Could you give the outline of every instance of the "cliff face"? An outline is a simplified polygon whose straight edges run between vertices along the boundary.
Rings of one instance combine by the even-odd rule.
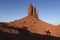
[[[38,12],[37,12],[35,7],[33,7],[30,3],[28,6],[28,16],[33,16],[38,19]]]

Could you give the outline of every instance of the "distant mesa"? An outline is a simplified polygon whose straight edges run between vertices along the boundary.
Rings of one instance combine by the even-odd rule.
[[[60,28],[60,25],[58,25],[59,26]]]

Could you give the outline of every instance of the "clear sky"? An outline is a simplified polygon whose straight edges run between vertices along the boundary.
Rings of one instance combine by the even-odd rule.
[[[29,3],[30,3],[34,6],[35,6],[38,11],[39,15],[39,18],[44,21],[51,24],[55,25],[60,24],[60,0],[0,0],[0,22],[10,22],[11,21],[20,19],[26,16],[27,16],[27,11],[28,13],[27,8]]]

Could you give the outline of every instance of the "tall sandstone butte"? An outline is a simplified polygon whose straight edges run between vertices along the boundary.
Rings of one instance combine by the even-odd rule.
[[[16,21],[8,22],[8,23],[2,23],[0,22],[0,38],[1,38],[5,40],[4,38],[7,38],[9,36],[4,34],[4,31],[5,33],[9,33],[9,34],[19,34],[19,36],[18,36],[17,40],[20,39],[20,36],[22,34],[22,37],[21,37],[23,39],[24,38],[24,40],[26,39],[24,37],[29,37],[28,35],[25,35],[25,33],[24,33],[26,31],[26,28],[27,28],[28,31],[29,31],[28,34],[31,36],[31,34],[29,32],[33,33],[34,36],[34,33],[39,34],[39,35],[49,35],[51,37],[51,36],[54,36],[54,37],[60,37],[60,27],[57,27],[55,25],[52,25],[41,20],[41,19],[38,18],[38,12],[36,11],[36,8],[31,5],[30,3],[28,7],[28,16],[24,17],[25,18],[19,19],[19,20],[15,20]],[[24,28],[25,30],[24,32],[23,31],[20,31],[21,28],[26,27],[26,28]],[[41,36],[42,39],[41,40],[44,39],[45,40],[44,38],[45,38],[46,36],[43,37]],[[47,37],[48,39],[46,39],[46,40],[50,39],[49,37]],[[14,35],[14,40],[15,40],[15,35]],[[40,39],[39,37],[37,37],[38,38],[37,40]],[[12,40],[13,36],[11,37]],[[1,33],[2,30],[2,33]],[[53,39],[54,40],[54,38]],[[4,35],[5,35],[5,36]],[[10,35],[9,35],[10,36]],[[37,36],[37,35],[36,35]],[[7,36],[7,37],[6,37]],[[3,38],[2,37],[3,37]],[[10,38],[10,37],[9,37]],[[32,38],[32,37],[31,37]],[[52,38],[51,38],[52,39]],[[1,40],[1,39],[0,39]]]
[[[33,16],[38,19],[38,12],[37,12],[35,7],[30,4],[28,6],[28,16]]]

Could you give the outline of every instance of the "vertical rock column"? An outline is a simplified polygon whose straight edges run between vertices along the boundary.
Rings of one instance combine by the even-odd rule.
[[[35,16],[38,20],[38,11],[36,11],[36,16]]]
[[[38,14],[35,7],[33,7],[30,3],[28,6],[28,16],[33,16],[38,19]]]
[[[31,15],[33,16],[33,7],[30,3],[28,6],[28,16]]]
[[[33,15],[35,18],[36,14],[36,9],[37,8],[33,7]]]
[[[35,7],[33,7],[33,16],[38,19],[38,12],[37,12]]]

